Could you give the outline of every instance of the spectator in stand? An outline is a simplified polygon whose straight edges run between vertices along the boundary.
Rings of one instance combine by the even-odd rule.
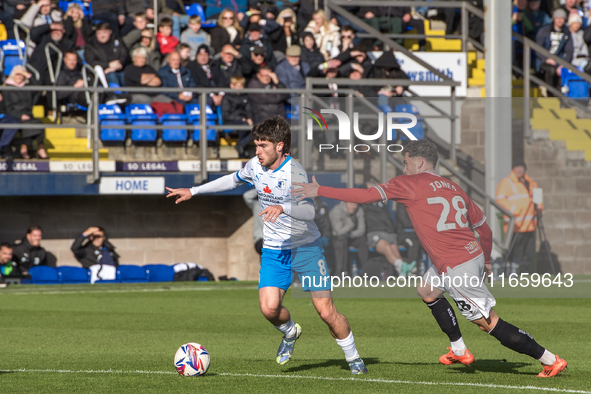
[[[302,50],[301,61],[309,64],[311,68],[315,68],[321,64],[325,62],[324,56],[320,52],[316,44],[313,33],[309,32],[305,32],[300,40],[302,45],[301,46]]]
[[[64,17],[65,38],[73,42],[76,50],[83,61],[84,59],[84,48],[89,40],[93,33],[92,25],[85,17],[82,9],[78,3],[70,3],[67,12]]]
[[[141,40],[132,47],[131,51],[138,48],[144,48],[148,55],[147,64],[156,70],[160,69],[162,65],[162,56],[159,50],[159,46],[155,38],[153,33],[153,29],[147,28],[141,31]]]
[[[165,0],[165,6],[162,12],[170,16],[172,20],[172,35],[181,41],[181,29],[186,28],[189,23],[189,17],[186,13],[184,6],[184,2],[181,0]]]
[[[34,266],[43,265],[47,265],[47,254],[44,248],[40,245],[42,240],[43,232],[42,227],[35,225],[30,225],[20,244],[15,245],[13,252],[13,259],[18,265],[19,271],[24,275],[28,274],[29,269]]]
[[[115,252],[115,248],[107,239],[105,231],[102,227],[89,227],[79,236],[76,239],[72,245],[71,249],[75,257],[82,265],[82,267],[88,269],[91,265],[99,264],[117,266],[119,265],[118,261],[119,255]]]
[[[265,57],[265,64],[269,66],[274,69],[276,65],[275,59],[272,46],[267,38],[262,34],[261,27],[258,23],[250,23],[247,34],[241,44],[240,49],[242,56],[248,58],[255,47],[259,47],[265,49],[266,54]]]
[[[178,43],[180,44],[176,47],[175,51],[179,53],[181,58],[181,65],[186,68],[190,60],[190,53],[191,49],[189,45],[182,43]]]
[[[308,24],[305,31],[313,33],[316,44],[326,61],[338,54],[338,48],[340,45],[340,36],[339,32],[340,28],[328,20],[324,11],[325,10],[318,10],[313,13],[312,19]]]
[[[261,67],[266,66],[266,57],[267,53],[265,48],[257,46],[252,46],[248,58],[243,58],[248,65],[248,66],[243,69],[243,76],[249,81],[256,76]]]
[[[409,79],[408,75],[402,70],[393,52],[385,52],[379,59],[375,61],[373,65],[368,72],[367,78],[388,79]],[[383,93],[389,97],[402,96],[406,87],[400,86],[396,86],[385,89],[381,89],[377,87],[373,88],[376,92],[374,97],[380,95],[378,94]]]
[[[195,60],[190,61],[187,67],[190,71],[196,86],[197,87],[203,87],[212,88],[216,86],[214,81],[213,74],[211,69],[209,47],[205,44],[203,44],[198,48]],[[222,102],[223,94],[218,94],[213,92],[209,94],[208,101],[208,105],[215,107],[219,106]]]
[[[414,268],[414,266],[410,266],[402,260],[397,244],[397,238],[396,229],[390,214],[390,210],[387,203],[380,201],[364,205],[366,230],[367,232],[367,243],[369,248],[375,248],[376,252],[384,256],[400,275],[404,276]],[[368,183],[368,189],[378,185],[372,183]]]
[[[32,3],[20,20],[22,24],[30,29],[31,39],[27,46],[27,54],[30,56],[33,52],[38,41],[49,31],[48,27],[53,23],[62,23],[62,13],[60,9],[51,4],[51,0],[40,0],[36,3]],[[36,29],[42,26],[42,29]]]
[[[114,34],[108,22],[103,22],[98,25],[96,29],[95,36],[91,38],[85,49],[85,58],[87,63],[94,68],[102,83],[107,88],[111,82],[120,86],[124,86],[124,80],[123,69],[129,63],[129,59],[127,49]]]
[[[157,74],[156,70],[149,65],[147,63],[148,54],[145,48],[139,47],[132,51],[132,62],[134,63],[127,65],[124,72],[125,80],[125,86],[130,87],[158,87],[163,84]],[[143,104],[150,104],[155,101],[160,102],[172,102],[171,98],[163,94],[153,93],[131,93],[131,99],[132,103]]]
[[[82,69],[76,51],[71,50],[64,53],[63,61],[63,65],[61,69],[56,82],[56,86],[70,86],[79,89],[83,89],[85,86],[82,73]],[[62,103],[77,104],[86,108],[88,105],[84,91],[72,91],[68,92],[64,91],[58,91],[56,95],[58,103]]]
[[[582,19],[584,16],[584,11],[582,6],[581,5],[581,0],[564,0],[564,3],[559,7],[565,11],[567,15],[567,19],[573,14],[579,15]]]
[[[13,33],[14,27],[14,20],[18,18],[16,18],[9,12],[3,11],[1,4],[2,3],[0,0],[0,25],[3,25],[3,28],[6,32],[6,36],[0,37],[0,40],[11,39],[15,38]]]
[[[172,20],[166,17],[162,18],[158,26],[158,32],[156,36],[157,41],[160,47],[160,51],[162,55],[166,55],[174,51],[176,47],[179,43],[179,41],[176,37],[172,36]]]
[[[310,65],[304,62],[301,62],[301,48],[297,45],[291,45],[286,52],[286,58],[277,66],[276,71],[277,76],[280,82],[288,88],[291,89],[305,89],[306,85],[305,81],[310,69]],[[290,98],[290,104],[294,105],[298,104],[297,100],[298,94],[292,94],[292,98]],[[291,100],[295,98],[293,102]]]
[[[579,67],[582,69],[585,69],[589,62],[589,49],[584,39],[584,34],[581,28],[583,21],[581,17],[576,13],[570,13],[568,20],[568,27],[572,37],[573,41],[573,58],[571,62],[574,66]]]
[[[11,14],[11,19],[17,20],[21,18],[27,10],[31,3],[31,1],[25,0],[4,0],[3,3],[4,7],[3,8],[6,13]]]
[[[545,48],[552,54],[562,58],[568,62],[572,62],[574,52],[573,39],[569,30],[565,25],[567,15],[565,11],[559,8],[554,11],[552,23],[542,27],[539,31],[536,37],[536,42]],[[558,66],[554,60],[546,57],[538,53],[537,58],[536,69],[545,82],[553,86],[558,87],[562,66]]]
[[[202,21],[200,16],[194,15],[189,18],[189,28],[187,29],[181,34],[180,41],[189,45],[191,49],[190,56],[191,60],[195,59],[197,51],[200,46],[205,44],[208,48],[211,44],[211,38],[208,33],[201,29]]]
[[[365,217],[364,210],[355,203],[351,203],[339,202],[329,213],[332,230],[332,240],[335,256],[335,266],[332,275],[340,276],[344,272],[346,276],[349,272],[348,261],[349,247],[354,247],[358,250],[359,262],[358,268],[362,268],[367,262],[369,255],[366,234]]]
[[[245,30],[253,23],[258,23],[262,28],[262,35],[268,35],[277,30],[279,26],[275,20],[275,14],[269,10],[269,8],[261,3],[254,5],[251,3],[248,10],[245,14],[239,13],[237,16],[240,22],[240,26]],[[265,7],[265,10],[261,9]]]
[[[33,118],[32,109],[40,93],[21,90],[3,91],[3,100],[6,113],[14,118],[19,120],[20,123],[41,124],[41,120]],[[24,129],[21,131],[20,154],[23,159],[30,159],[29,149],[33,144],[33,140],[38,142],[37,156],[42,159],[47,159],[48,157],[43,145],[45,134],[44,129]],[[18,65],[13,68],[9,76],[5,81],[5,85],[19,88],[25,86],[28,80],[32,77],[23,66]]]
[[[525,31],[526,36],[531,39],[535,41],[538,32],[541,27],[548,24],[552,21],[548,14],[540,8],[541,0],[527,0],[527,7],[523,16],[523,20]]]
[[[214,82],[216,87],[229,87],[230,80],[232,76],[245,75],[245,71],[249,71],[250,65],[247,58],[246,60],[232,45],[228,44],[223,46],[220,57],[212,62],[212,70]]]
[[[224,9],[219,16],[217,24],[210,32],[212,46],[215,53],[221,52],[225,45],[231,44],[233,47],[241,44],[244,34],[244,30],[240,25],[235,13],[230,9]]]
[[[171,52],[167,57],[167,64],[158,71],[157,75],[162,82],[162,87],[187,88],[195,87],[195,83],[189,70],[181,65],[181,60],[179,52]],[[163,94],[183,104],[197,104],[198,101],[191,92],[183,91],[179,93],[165,93]]]
[[[273,49],[282,53],[285,53],[288,48],[293,45],[299,45],[299,38],[296,27],[296,15],[294,11],[288,8],[286,8],[279,13],[276,20],[280,27],[268,35]]]
[[[355,38],[355,33],[354,28],[350,25],[345,25],[340,29],[341,44],[338,48],[338,53],[340,54],[349,51],[351,51],[355,44],[354,42]],[[332,56],[335,57],[337,56]]]
[[[224,124],[243,125],[253,126],[254,110],[249,95],[245,93],[228,93],[223,97],[222,104],[222,113]],[[246,158],[250,157],[246,150],[248,145],[252,139],[251,130],[238,130],[238,141],[235,147],[238,152],[240,158]],[[231,78],[230,88],[237,90],[244,89],[246,79],[242,76],[235,76]]]
[[[268,89],[270,93],[249,93],[250,97],[253,103],[254,113],[254,123],[259,123],[267,118],[275,115],[279,115],[286,119],[285,106],[285,102],[290,95],[276,93],[272,93],[272,90],[286,87],[279,81],[277,76],[269,66],[265,66],[260,69],[255,78],[248,83],[248,88]]]
[[[35,48],[35,49],[31,57],[30,64],[39,72],[41,80],[39,81],[41,85],[51,85],[52,83],[49,73],[48,63],[45,51],[46,47],[51,44],[55,45],[63,53],[64,53],[75,48],[74,42],[64,37],[65,30],[62,23],[57,22],[47,26],[49,34],[44,35],[42,39]],[[54,70],[57,70],[58,54],[53,50],[49,50],[52,65]]]
[[[110,25],[110,29],[116,38],[123,37],[128,31],[132,29],[133,19],[125,17],[127,14],[124,0],[92,0],[93,18],[94,21],[104,21]],[[137,11],[141,12],[142,10]]]
[[[13,260],[13,247],[10,243],[6,242],[2,242],[0,245],[0,288],[6,287],[4,277],[17,276],[20,272],[18,268],[18,264]]]
[[[144,12],[135,14],[134,18],[133,23],[134,28],[129,31],[122,39],[122,40],[125,45],[127,49],[131,51],[135,45],[141,42],[142,36],[142,31],[147,28],[148,20]]]
[[[461,14],[454,8],[445,8],[441,10],[446,24],[446,35],[458,34],[461,29],[460,23],[461,19]],[[484,21],[480,18],[469,12],[468,17],[468,23],[469,29],[468,33],[469,37],[482,42],[482,34],[484,27]],[[473,6],[481,10],[484,10],[484,0],[471,0]],[[522,9],[525,7],[519,7]]]

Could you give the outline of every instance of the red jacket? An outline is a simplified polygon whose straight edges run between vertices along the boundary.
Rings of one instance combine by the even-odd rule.
[[[160,48],[160,52],[164,55],[165,55],[174,51],[176,47],[179,43],[179,41],[176,37],[172,36],[165,37],[161,33],[157,33],[156,37],[157,41],[159,44]]]

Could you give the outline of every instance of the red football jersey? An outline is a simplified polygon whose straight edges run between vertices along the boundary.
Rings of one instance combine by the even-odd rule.
[[[442,177],[434,171],[427,171],[420,174],[398,176],[385,183],[369,190],[354,192],[355,189],[334,189],[321,186],[318,195],[350,202],[367,203],[382,200],[394,200],[405,205],[417,235],[439,273],[446,272],[446,267],[454,267],[470,260],[480,255],[483,251],[472,230],[484,224],[487,219],[481,210],[457,184]]]

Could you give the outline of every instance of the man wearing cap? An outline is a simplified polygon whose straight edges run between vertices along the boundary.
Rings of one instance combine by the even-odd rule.
[[[280,82],[290,89],[305,89],[306,84],[305,79],[310,70],[310,66],[308,63],[300,61],[301,53],[301,47],[297,45],[293,45],[286,49],[286,58],[277,65],[276,72],[278,78]],[[295,94],[291,97],[296,97],[299,95]]]
[[[559,57],[570,63],[573,58],[573,40],[570,31],[565,25],[567,18],[567,14],[563,9],[559,8],[553,12],[553,22],[539,29],[535,42],[547,49],[550,53]],[[545,82],[553,86],[557,86],[559,76],[560,76],[562,67],[557,64],[555,60],[538,53],[537,65],[536,69]]]
[[[240,51],[245,58],[250,58],[250,53],[254,51],[255,47],[262,47],[265,51],[265,64],[275,69],[276,63],[273,53],[273,49],[272,45],[266,36],[263,35],[261,26],[257,23],[251,23],[248,29],[248,33],[243,40],[240,47]]]
[[[496,194],[496,201],[515,216],[515,222],[514,233],[512,243],[513,247],[508,257],[509,261],[513,261],[520,264],[520,273],[536,272],[536,268],[533,263],[533,256],[535,252],[535,230],[537,226],[537,213],[543,211],[543,204],[534,204],[533,199],[534,189],[538,189],[538,184],[526,172],[527,167],[523,160],[518,159],[514,161],[512,170],[509,176],[502,179],[497,187]],[[505,216],[504,233],[508,231],[509,218]]]

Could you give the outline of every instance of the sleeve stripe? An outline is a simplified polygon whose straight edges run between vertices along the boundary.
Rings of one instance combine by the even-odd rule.
[[[384,191],[381,187],[381,186],[378,185],[373,187],[376,188],[380,194],[382,198],[382,201],[384,204],[387,203],[388,199],[385,192]]]
[[[248,182],[241,178],[239,174],[239,171],[238,171],[235,173],[239,181],[243,182],[248,183]]]
[[[486,217],[487,216],[483,215],[482,219],[477,223],[472,226],[471,228],[474,229],[483,225],[486,221]]]

